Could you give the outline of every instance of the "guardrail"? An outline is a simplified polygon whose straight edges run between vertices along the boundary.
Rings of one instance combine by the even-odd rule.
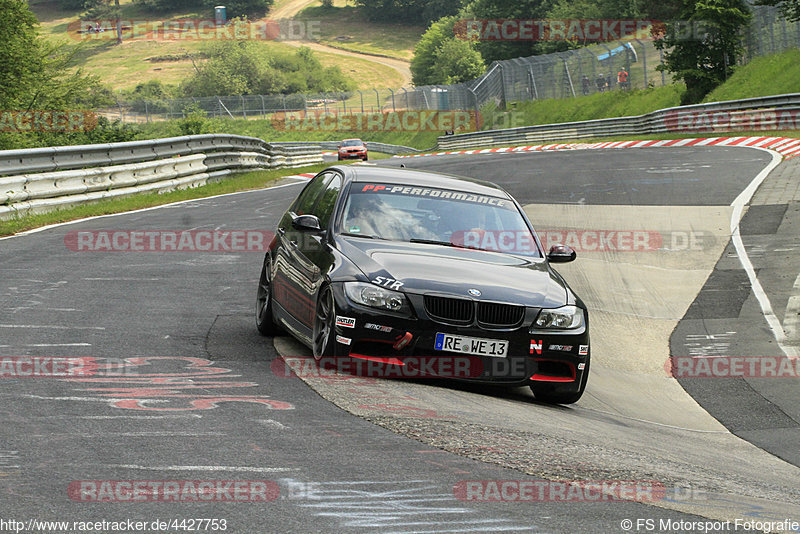
[[[218,180],[233,173],[252,170],[302,166],[323,163],[322,148],[316,144],[275,145],[256,138],[231,135],[214,135],[210,134],[131,142],[0,151],[0,219],[26,213],[37,213],[96,200],[153,191],[162,192],[201,185]]]
[[[693,133],[714,131],[781,130],[781,114],[792,119],[793,129],[800,127],[800,93],[790,94],[667,108],[639,116],[635,116],[523,127],[499,130],[493,130],[438,137],[436,149],[453,150],[507,145],[517,143],[532,143],[625,135],[645,135],[665,133]]]

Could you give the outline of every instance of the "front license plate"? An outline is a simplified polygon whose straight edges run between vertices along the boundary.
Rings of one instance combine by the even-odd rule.
[[[506,358],[508,347],[509,342],[505,340],[499,340],[461,336],[444,333],[437,333],[434,346],[435,350],[457,352],[464,354],[484,356]]]

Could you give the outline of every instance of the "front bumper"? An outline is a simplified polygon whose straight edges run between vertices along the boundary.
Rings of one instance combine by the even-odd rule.
[[[359,359],[369,362],[374,376],[386,372],[388,377],[429,378],[444,378],[512,386],[523,386],[538,382],[552,383],[561,392],[578,391],[590,357],[588,322],[581,330],[571,332],[541,331],[531,334],[529,328],[539,310],[530,307],[521,326],[513,329],[489,329],[476,326],[454,326],[435,321],[426,314],[422,295],[406,294],[415,312],[415,317],[402,317],[353,304],[345,297],[341,283],[333,285],[337,314],[335,329],[337,358]],[[435,349],[437,333],[493,340],[508,340],[506,357],[481,356]],[[406,368],[400,370],[391,367]]]
[[[339,152],[338,155],[339,160],[352,159],[362,159],[362,160],[367,158],[367,151],[359,151],[357,152]]]

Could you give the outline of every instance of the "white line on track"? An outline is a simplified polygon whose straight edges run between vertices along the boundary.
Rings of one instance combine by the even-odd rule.
[[[39,344],[30,344],[8,345],[0,345],[0,348],[4,348],[27,347],[31,348],[52,347],[73,347],[82,346],[84,347],[93,346],[89,343],[66,343],[50,344],[43,343]]]
[[[796,347],[785,345],[786,337],[780,321],[774,312],[769,299],[758,279],[753,265],[747,253],[741,237],[739,225],[744,207],[751,199],[757,189],[768,175],[782,160],[781,154],[771,150],[758,148],[772,154],[772,160],[751,182],[736,198],[731,205],[733,209],[731,216],[731,238],[742,266],[748,277],[753,292],[761,308],[762,313],[780,348],[788,357],[795,358],[800,354]]]
[[[136,416],[130,415],[108,416],[99,415],[89,416],[72,416],[72,418],[77,419],[102,420],[132,419],[137,420],[162,419],[185,418],[202,418],[201,414],[172,414],[170,415],[148,415]],[[65,416],[60,415],[58,416],[53,416],[61,419]]]
[[[83,326],[76,326],[54,325],[24,325],[4,324],[0,324],[0,328],[17,328],[40,329],[74,330],[105,330],[105,327]]]
[[[181,466],[177,465],[169,466],[146,466],[131,464],[105,464],[98,467],[131,469],[157,471],[225,471],[248,472],[266,473],[277,472],[294,471],[298,468],[270,467],[229,466],[216,466],[212,465],[196,466],[189,465]]]
[[[800,340],[800,275],[798,275],[792,289],[792,296],[789,298],[784,315],[783,326],[786,338],[785,343],[793,345],[797,345]]]

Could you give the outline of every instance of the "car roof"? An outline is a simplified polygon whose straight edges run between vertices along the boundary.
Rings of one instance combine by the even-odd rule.
[[[361,166],[346,165],[334,167],[355,182],[377,182],[390,184],[438,188],[456,190],[470,193],[511,199],[510,195],[498,185],[485,181],[442,173],[393,167]]]

